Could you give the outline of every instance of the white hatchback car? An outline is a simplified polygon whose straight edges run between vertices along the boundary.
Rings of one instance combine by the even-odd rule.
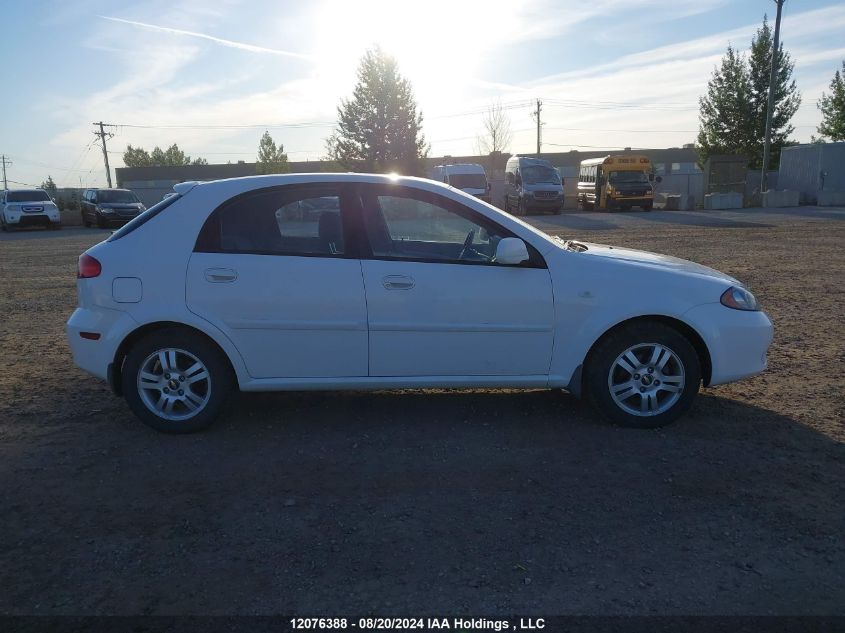
[[[110,383],[144,422],[163,432],[191,432],[211,424],[234,384],[244,391],[422,388],[564,388],[578,396],[584,394],[610,419],[625,426],[654,427],[672,421],[689,407],[701,384],[714,386],[764,371],[773,328],[751,293],[736,280],[712,269],[669,256],[553,238],[476,198],[429,180],[353,174],[298,174],[176,184],[177,195],[163,200],[79,257],[78,306],[66,325],[75,364]]]

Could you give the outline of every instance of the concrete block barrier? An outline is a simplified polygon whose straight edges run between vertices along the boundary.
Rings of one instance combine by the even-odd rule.
[[[695,204],[694,196],[685,194],[670,194],[666,196],[665,209],[668,210],[690,210],[694,208]]]
[[[743,207],[743,197],[741,193],[733,192],[721,193],[708,194],[704,196],[704,209],[709,210],[714,210],[735,209]]]
[[[794,207],[799,205],[799,192],[796,190],[771,190],[763,192],[761,198],[762,206],[771,208]]]

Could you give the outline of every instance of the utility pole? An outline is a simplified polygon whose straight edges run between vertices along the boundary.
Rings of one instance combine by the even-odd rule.
[[[106,137],[110,138],[114,135],[111,133],[106,133],[104,130],[104,123],[101,121],[92,124],[99,127],[99,131],[94,130],[94,134],[101,139],[102,147],[107,178],[108,187],[112,189],[112,184],[106,142]]]
[[[769,164],[772,120],[773,116],[773,102],[779,51],[779,37],[782,8],[785,0],[774,0],[777,6],[770,75],[770,80],[768,90],[767,107],[765,131],[763,161],[761,179],[761,193],[768,190],[767,173]]]
[[[3,182],[4,186],[4,190],[8,189],[7,183],[6,166],[12,164],[12,162],[8,160],[6,156],[2,155],[0,159],[2,162]]]
[[[536,111],[532,114],[536,118],[537,126],[537,130],[536,151],[538,158],[541,151],[541,117],[542,101],[538,98],[536,101]]]

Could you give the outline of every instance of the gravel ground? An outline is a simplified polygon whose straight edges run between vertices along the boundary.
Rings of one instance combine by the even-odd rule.
[[[742,383],[705,390],[687,417],[659,431],[624,430],[607,425],[567,393],[515,391],[251,394],[234,396],[226,414],[208,433],[178,437],[159,435],[140,424],[104,384],[73,368],[62,327],[75,302],[75,257],[104,234],[94,231],[28,232],[0,238],[0,504],[0,614],[514,614],[845,614],[845,435],[842,381],[845,211],[805,209],[786,212],[583,214],[536,218],[538,226],[563,235],[669,253],[714,266],[749,283],[776,324],[768,373]]]

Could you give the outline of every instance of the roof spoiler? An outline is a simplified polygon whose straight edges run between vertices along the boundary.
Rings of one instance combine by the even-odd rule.
[[[196,181],[188,181],[175,184],[174,183],[173,190],[177,193],[181,195],[185,195],[199,183]]]

